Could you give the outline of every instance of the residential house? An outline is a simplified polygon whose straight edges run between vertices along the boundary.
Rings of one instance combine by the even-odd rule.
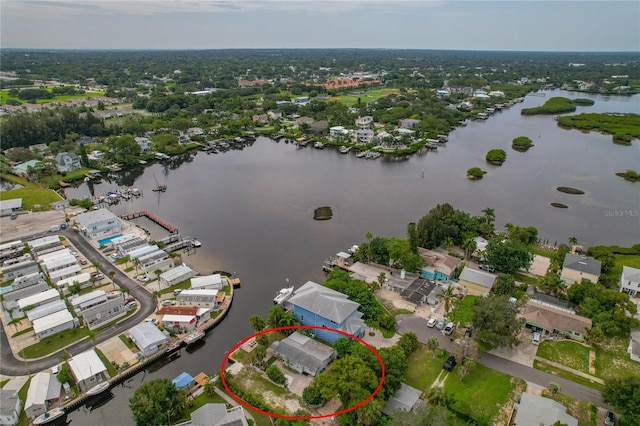
[[[192,412],[190,416],[191,420],[175,426],[248,426],[242,406],[238,405],[227,409],[226,405],[222,403],[208,403]]]
[[[177,332],[186,332],[194,330],[198,322],[198,318],[197,315],[199,308],[195,306],[165,306],[158,312],[161,316],[161,325],[166,328],[171,329]]]
[[[90,273],[82,273],[60,280],[56,282],[56,286],[63,296],[70,294],[70,289],[68,288],[75,285],[79,285],[81,290],[92,285],[91,277]]]
[[[39,272],[39,268],[37,263],[33,259],[27,259],[20,262],[15,263],[2,267],[3,280],[9,280],[17,278]]]
[[[65,247],[61,243],[50,248],[51,252],[47,249],[39,251],[36,255],[37,259],[40,264],[43,264],[50,261],[64,257],[73,256],[70,249]]]
[[[52,282],[57,282],[60,280],[64,279],[80,274],[82,270],[81,265],[75,264],[59,270],[53,271],[49,274],[49,277]]]
[[[329,128],[329,136],[334,140],[341,140],[347,137],[349,133],[349,130],[348,130],[342,126],[336,126]]]
[[[155,251],[139,257],[137,260],[140,267],[144,270],[146,274],[154,274],[158,270],[163,272],[174,267],[174,262],[173,260],[166,251],[159,249]]]
[[[0,201],[0,216],[8,216],[21,210],[22,210],[22,198],[17,198],[13,199],[8,199]]]
[[[80,168],[80,159],[77,154],[73,153],[63,152],[56,155],[56,161],[57,167],[59,171],[71,171]]]
[[[25,311],[25,308],[34,308],[48,303],[60,299],[60,295],[57,290],[50,288],[46,291],[38,293],[22,298],[18,300],[18,307],[21,311]]]
[[[31,380],[25,401],[24,408],[25,413],[30,420],[41,415],[48,411],[48,406],[47,395],[49,387],[49,384],[52,378],[57,381],[57,378],[53,378],[51,374],[46,372],[38,372]]]
[[[301,324],[337,329],[359,337],[363,336],[366,327],[362,318],[363,314],[358,311],[359,304],[349,300],[346,295],[313,282],[309,281],[293,292],[293,296],[288,301],[291,307],[291,311],[299,322]],[[332,343],[343,335],[328,330],[316,329],[312,332],[325,342]]]
[[[632,329],[630,333],[630,338],[629,343],[628,350],[631,360],[638,362],[640,362],[640,330]]]
[[[32,254],[36,255],[36,257],[45,250],[58,247],[58,250],[62,245],[59,235],[52,235],[43,237],[27,242],[27,244]]]
[[[119,294],[111,294],[107,295],[104,291],[98,290],[86,294],[70,298],[69,301],[78,316],[82,317],[86,326],[91,330],[113,321],[127,314],[127,310],[124,306],[123,299]]]
[[[198,289],[221,290],[227,284],[227,280],[222,278],[221,274],[214,274],[210,275],[193,277],[191,279],[191,289]]]
[[[76,221],[79,225],[80,231],[85,235],[92,239],[99,237],[114,235],[122,231],[124,224],[117,216],[107,209],[104,208],[80,214],[76,216]]]
[[[282,359],[286,365],[299,373],[315,376],[325,369],[336,357],[337,353],[333,348],[304,335],[295,332],[286,338],[279,341],[273,342],[269,348],[275,355]]]
[[[76,321],[68,310],[65,307],[65,309],[34,320],[33,322],[33,327],[34,333],[41,339],[72,328],[76,327]]]
[[[24,243],[20,240],[4,243],[0,245],[0,259],[3,260],[14,256],[18,252],[22,252],[24,248]]]
[[[14,390],[10,390],[0,389],[0,425],[4,425],[13,426],[17,424],[19,419],[22,407],[22,403],[16,391]]]
[[[586,256],[567,253],[564,260],[560,278],[569,286],[576,282],[580,283],[584,279],[597,283],[599,279],[601,271],[601,261]]]
[[[94,150],[89,153],[88,152],[87,158],[90,160],[96,161],[100,161],[104,158],[105,154],[104,152],[98,150]]]
[[[411,129],[415,128],[420,122],[420,120],[414,119],[400,119],[397,126],[398,128]]]
[[[94,138],[84,135],[80,137],[74,141],[79,144],[89,144],[94,142]]]
[[[563,424],[569,426],[578,426],[578,420],[566,413],[566,407],[552,399],[524,392],[521,396],[516,407],[516,412],[513,424],[515,426],[546,425]]]
[[[620,280],[620,291],[624,293],[628,293],[632,297],[640,297],[640,269],[633,268],[628,266],[623,266],[623,268]]]
[[[438,295],[442,293],[442,289],[433,281],[420,278],[416,278],[409,286],[401,291],[401,295],[404,299],[414,303],[417,305],[429,304],[434,306],[439,303],[439,299]]]
[[[24,177],[28,177],[30,169],[36,169],[43,163],[39,160],[31,160],[17,165],[12,168],[14,172],[17,176]]]
[[[40,262],[40,265],[45,273],[50,277],[53,272],[59,271],[74,265],[77,265],[77,260],[75,256],[69,254],[69,255],[58,257],[54,259],[44,262]]]
[[[133,261],[147,255],[155,252],[159,250],[159,247],[156,245],[152,245],[146,244],[141,246],[138,246],[134,249],[130,250],[127,254],[132,261]]]
[[[31,286],[40,283],[45,283],[43,274],[40,272],[35,272],[33,273],[24,275],[15,279],[11,285],[11,291],[13,291]]]
[[[436,251],[423,248],[418,248],[419,255],[422,257],[425,262],[425,266],[421,269],[420,274],[423,277],[433,280],[437,280],[445,282],[449,282],[453,277],[458,266],[461,261],[459,258],[449,255],[445,252]]]
[[[592,327],[592,320],[575,314],[573,310],[550,305],[535,299],[531,299],[526,304],[522,315],[525,320],[525,327],[534,328],[543,334],[557,333],[576,340],[584,340],[588,329]]]
[[[483,257],[485,251],[488,245],[488,241],[484,238],[480,236],[477,236],[473,238],[473,240],[476,244],[476,248],[472,254],[475,257]]]
[[[26,312],[28,319],[32,322],[37,319],[42,318],[54,313],[67,309],[66,305],[65,300],[60,299],[45,304],[30,310]]]
[[[159,330],[158,327],[151,322],[144,322],[132,327],[129,331],[129,336],[143,354],[145,356],[149,356],[159,351],[163,346],[167,345],[169,341],[169,337]]]
[[[253,115],[252,118],[252,122],[255,123],[260,123],[264,125],[268,125],[269,123],[269,117],[266,115],[268,114],[261,114],[257,115]]]
[[[314,134],[319,135],[326,134],[327,129],[329,128],[328,121],[329,120],[321,120],[313,122],[310,126],[310,131]]]
[[[145,137],[135,137],[134,139],[136,143],[140,146],[141,152],[145,152],[151,149],[152,145],[152,141],[149,138]]]
[[[162,273],[159,277],[159,281],[161,285],[163,284],[169,287],[173,285],[186,280],[196,275],[195,271],[189,267],[183,264],[184,265],[179,265]]]
[[[420,397],[423,392],[418,389],[414,388],[402,382],[400,388],[389,398],[385,407],[381,410],[383,414],[390,416],[397,410],[410,411],[418,404],[421,402]]]
[[[309,98],[308,96],[305,96],[301,97],[297,97],[293,99],[292,98],[292,103],[295,104],[300,105],[304,105],[308,103],[309,102]]]
[[[9,313],[12,319],[15,319],[24,317],[24,313],[19,308],[18,303],[20,299],[42,292],[49,290],[50,288],[46,282],[42,281],[27,287],[11,291],[3,294],[3,299],[2,303],[6,314]]]
[[[469,295],[484,296],[488,294],[494,286],[497,276],[492,274],[465,266],[462,271],[459,277],[459,287],[462,292]]]
[[[301,128],[299,127],[304,127],[304,125],[308,126],[312,124],[314,121],[314,119],[310,117],[304,116],[296,119],[294,122],[293,128],[296,129]]]
[[[281,119],[283,116],[282,112],[278,110],[269,110],[267,113],[267,115],[270,119],[275,120]]]
[[[208,310],[215,311],[218,309],[217,300],[219,290],[201,289],[190,289],[188,290],[184,290],[176,297],[176,301],[179,306],[195,306],[201,308],[208,308]]]
[[[81,392],[85,392],[108,379],[106,372],[106,368],[95,351],[92,348],[91,350],[81,353],[69,359],[68,363],[77,385]]]

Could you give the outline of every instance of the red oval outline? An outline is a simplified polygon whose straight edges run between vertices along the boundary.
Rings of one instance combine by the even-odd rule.
[[[320,326],[300,325],[295,326],[291,326],[272,328],[256,333],[242,340],[226,353],[221,365],[220,374],[221,381],[225,389],[233,399],[243,406],[251,410],[268,416],[292,420],[310,420],[334,417],[348,413],[362,406],[374,398],[376,394],[380,391],[383,385],[385,377],[385,368],[383,360],[374,347],[364,341],[356,336],[338,329]],[[332,331],[349,337],[359,342],[372,352],[377,359],[381,367],[381,377],[377,387],[370,396],[357,404],[341,411],[324,415],[314,416],[291,416],[278,414],[265,411],[251,405],[234,394],[230,389],[225,379],[225,366],[230,357],[241,345],[255,337],[265,334],[280,331],[293,329],[319,329]]]

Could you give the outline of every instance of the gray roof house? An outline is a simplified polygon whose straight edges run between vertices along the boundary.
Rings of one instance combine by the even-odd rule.
[[[101,209],[87,212],[77,215],[75,219],[78,223],[81,231],[90,238],[94,239],[98,237],[115,234],[122,231],[123,223],[117,216],[110,211],[104,208]]]
[[[630,358],[636,362],[640,362],[640,330],[632,329],[630,335],[630,339],[628,349],[628,353],[630,354]]]
[[[63,152],[56,155],[56,159],[57,167],[59,171],[67,171],[74,170],[80,167],[80,159],[77,154],[73,153]]]
[[[20,398],[15,390],[10,390],[0,389],[0,425],[16,425],[19,418],[22,406]]]
[[[151,322],[144,322],[133,327],[129,331],[129,335],[136,345],[145,356],[148,356],[157,352],[161,346],[167,344],[169,341],[169,337],[162,333],[158,328],[158,327]]]
[[[301,334],[295,332],[283,340],[272,343],[269,348],[277,356],[282,359],[291,368],[300,373],[306,373],[315,376],[323,370],[335,359],[337,354],[334,349],[328,346]]]
[[[23,202],[22,198],[16,198],[14,199],[10,199],[4,200],[0,202],[0,216],[6,216],[18,211],[22,210],[22,202]]]
[[[559,403],[551,399],[525,392],[522,394],[520,402],[517,407],[517,412],[515,416],[514,426],[547,425],[552,425],[558,421],[569,426],[578,426],[578,420],[566,413],[566,407]]]
[[[470,295],[474,295],[479,296],[488,294],[494,286],[497,276],[492,274],[465,266],[459,277],[460,289]]]
[[[620,291],[628,294],[632,297],[640,297],[640,269],[633,268],[628,266],[623,266],[623,270],[621,275],[620,284]]]
[[[569,286],[575,282],[581,282],[584,278],[594,283],[598,281],[601,273],[601,261],[585,256],[568,253],[565,257],[560,278]]]
[[[381,412],[389,416],[392,415],[393,411],[398,409],[406,411],[411,411],[416,404],[420,401],[421,391],[402,382],[400,387],[391,398],[389,398],[386,405]]]
[[[224,403],[208,403],[191,413],[191,420],[189,421],[176,424],[176,426],[248,426],[242,406],[237,406],[227,409]]]

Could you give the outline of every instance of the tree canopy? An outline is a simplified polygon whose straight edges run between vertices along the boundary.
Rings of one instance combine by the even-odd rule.
[[[530,267],[533,257],[526,245],[518,240],[512,239],[502,240],[498,238],[493,238],[488,244],[484,254],[486,262],[492,266],[498,271],[506,273],[514,273],[521,269],[528,269]]]
[[[474,313],[473,322],[473,327],[475,334],[477,340],[491,347],[512,347],[518,344],[517,336],[522,328],[523,319],[517,319],[517,307],[515,303],[511,303],[508,296],[490,296],[485,298],[478,298],[473,308]]]
[[[133,395],[129,400],[129,405],[137,425],[142,426],[157,426],[168,425],[180,419],[185,408],[186,402],[186,392],[177,389],[175,385],[169,380],[164,378],[160,378],[151,380],[143,384],[136,389]]]
[[[605,387],[602,396],[604,401],[613,405],[616,409],[622,415],[621,424],[634,425],[640,424],[640,410],[637,408],[640,407],[640,375],[636,374],[622,377],[614,377],[605,380]]]

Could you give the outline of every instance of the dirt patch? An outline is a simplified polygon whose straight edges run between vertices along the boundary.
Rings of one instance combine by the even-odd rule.
[[[596,368],[595,363],[596,359],[596,355],[595,351],[591,350],[590,349],[589,356],[589,373],[593,375],[596,373]]]

